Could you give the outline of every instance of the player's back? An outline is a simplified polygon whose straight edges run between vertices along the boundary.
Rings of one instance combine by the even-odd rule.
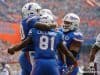
[[[21,39],[23,40],[27,38],[29,30],[34,27],[36,23],[40,18],[39,16],[30,16],[27,18],[23,19],[20,26],[21,26],[21,31],[20,29],[21,35]],[[31,51],[31,45],[28,45],[27,47],[22,50],[22,51],[26,52],[27,51]]]
[[[35,23],[40,19],[39,16],[30,16],[22,20],[21,25],[21,36],[22,34],[21,38],[24,39],[26,38],[30,29],[34,27]],[[24,35],[24,36],[23,37],[23,35]]]
[[[47,59],[51,58],[55,58],[55,57],[57,46],[62,40],[62,33],[60,32],[55,32],[55,30],[45,31],[41,31],[33,28],[31,32],[32,32],[32,34],[34,45],[33,43],[34,46],[34,50],[36,51],[35,54],[35,58],[37,59],[42,58],[46,59],[44,58],[49,58]]]
[[[56,50],[58,45],[62,40],[62,34],[59,32],[55,32],[54,30],[46,31],[41,31],[33,28],[30,32],[29,34],[32,38],[33,43],[34,47],[33,45],[35,52],[35,57],[34,55],[36,62],[35,60],[35,65],[34,69],[32,73],[34,75],[59,75],[58,67],[57,66],[57,62],[55,57],[56,53]]]

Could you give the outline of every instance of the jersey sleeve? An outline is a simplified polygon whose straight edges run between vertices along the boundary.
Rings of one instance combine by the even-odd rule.
[[[21,40],[25,39],[25,35],[22,24],[20,24],[20,30]]]
[[[32,37],[33,29],[30,29],[28,35],[28,37]]]
[[[83,42],[84,41],[83,36],[84,35],[80,32],[74,32],[74,36],[73,40],[80,42]]]
[[[100,47],[100,34],[99,34],[96,39],[95,45],[99,47]]]
[[[35,34],[36,30],[37,29],[33,28],[29,30],[28,37],[33,37]]]
[[[59,31],[59,34],[58,34],[60,42],[64,42],[64,34],[63,33]]]
[[[31,28],[35,26],[37,21],[39,20],[39,17],[35,16],[31,17],[30,16],[27,20],[27,23]]]

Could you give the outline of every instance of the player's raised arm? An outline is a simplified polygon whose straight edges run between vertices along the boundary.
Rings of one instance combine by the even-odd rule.
[[[46,9],[42,9],[40,12],[40,20],[36,23],[35,28],[37,28],[41,30],[49,30],[53,28],[56,28],[57,24],[54,19],[54,16],[52,12],[50,11],[52,10]],[[48,19],[46,18],[49,17]]]
[[[34,27],[41,30],[49,30],[53,28],[56,28],[57,25],[55,24],[49,24],[45,23],[37,22],[35,26]]]
[[[27,45],[32,43],[32,41],[31,37],[28,37],[28,38],[21,42],[10,48],[8,48],[8,52],[9,54],[13,54],[17,51],[18,51],[27,46]]]
[[[64,53],[66,56],[70,57],[73,62],[74,62],[75,66],[77,66],[77,62],[73,55],[64,44],[62,41],[58,46],[59,49],[60,47],[59,51],[60,49],[60,52]]]

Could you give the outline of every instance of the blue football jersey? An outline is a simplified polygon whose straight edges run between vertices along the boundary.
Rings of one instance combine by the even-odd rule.
[[[20,29],[21,36],[22,41],[23,40],[27,38],[29,30],[34,27],[37,21],[39,21],[40,17],[38,16],[30,16],[27,18],[23,19],[20,26],[21,26],[21,31]],[[28,45],[25,49],[24,47],[22,51],[31,51],[31,45]]]
[[[30,16],[27,18],[23,19],[20,26],[21,26],[21,38],[22,40],[26,38],[30,29],[33,28],[37,21],[39,21],[40,18],[37,16]]]
[[[55,30],[45,31],[41,31],[37,29],[34,28],[30,30],[29,35],[31,38],[32,36],[34,51],[35,49],[35,56],[33,56],[37,59],[44,58],[50,59],[48,58],[55,58],[56,54],[57,47],[59,43],[63,41],[63,37],[62,39],[63,35],[62,33],[58,31],[59,32],[55,32]]]
[[[81,32],[77,31],[70,31],[68,32],[64,32],[64,38],[66,45],[66,46],[69,50],[71,44],[73,40],[79,41],[83,41],[83,36]],[[69,64],[69,65],[73,64],[71,60],[69,59],[71,58],[66,57],[67,64]],[[78,53],[76,59],[79,59],[79,55]]]

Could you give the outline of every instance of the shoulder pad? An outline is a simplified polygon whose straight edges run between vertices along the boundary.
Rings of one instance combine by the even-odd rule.
[[[100,42],[100,34],[98,34],[96,40],[96,42]]]
[[[30,17],[29,17],[26,22],[27,23],[31,21],[32,20],[36,20],[40,17],[34,16]]]
[[[74,32],[74,35],[79,36],[77,35],[82,36],[84,35],[80,32]]]
[[[74,32],[75,37],[73,39],[77,41],[83,42],[84,41],[83,38],[83,34],[80,32]]]

